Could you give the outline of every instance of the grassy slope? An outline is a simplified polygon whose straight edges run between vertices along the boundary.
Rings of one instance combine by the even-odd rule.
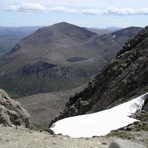
[[[16,100],[19,101],[25,109],[29,112],[31,116],[31,120],[33,125],[35,129],[41,129],[46,127],[47,128],[50,121],[52,119],[62,111],[65,107],[66,102],[68,101],[69,97],[73,95],[78,91],[80,91],[85,88],[86,85],[83,85],[83,86],[73,89],[69,90],[56,92],[46,93],[37,94],[26,97],[20,98]]]

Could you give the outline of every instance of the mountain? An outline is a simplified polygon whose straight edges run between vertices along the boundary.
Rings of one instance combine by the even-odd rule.
[[[32,94],[47,92],[63,90],[74,88],[84,84],[96,76],[96,75],[109,61],[115,57],[117,52],[121,49],[123,44],[130,38],[134,36],[142,28],[135,27],[131,27],[109,34],[99,35],[93,32],[89,31],[84,28],[63,22],[50,26],[41,28],[32,34],[28,36],[22,40],[9,52],[2,57],[0,61],[0,87],[4,89],[9,93],[18,94],[24,96]]]
[[[96,33],[99,35],[108,34],[114,32],[116,30],[111,31],[113,30],[102,29],[96,28],[84,28],[87,29],[89,31]]]
[[[123,29],[120,27],[110,26],[112,27],[108,27],[104,29],[106,30],[115,31]]]
[[[6,53],[12,49],[15,45],[25,37],[31,34],[36,31],[36,30],[40,28],[39,26],[31,26],[29,27],[0,27],[0,56],[4,55]]]
[[[122,103],[130,100],[147,92],[148,92],[148,27],[143,28],[134,38],[132,38],[125,43],[122,50],[117,53],[116,59],[112,60],[107,66],[103,68],[93,81],[89,82],[88,86],[84,90],[77,93],[72,97],[70,97],[68,102],[66,103],[66,107],[63,112],[60,112],[60,115],[52,120],[49,126],[50,126],[56,121],[68,117],[85,114],[92,113],[107,109]],[[146,101],[143,109],[148,112],[148,101]],[[148,100],[146,95],[145,100]]]

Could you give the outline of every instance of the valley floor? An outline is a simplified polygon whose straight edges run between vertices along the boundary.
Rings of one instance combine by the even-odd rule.
[[[15,127],[17,126],[11,127],[6,127],[2,125],[0,125],[0,148],[11,148],[13,147],[18,148],[22,147],[20,148],[79,148],[77,147],[86,148],[108,148],[111,142],[118,138],[114,136],[95,137],[93,138],[71,138],[67,136],[57,135],[52,135],[47,132],[39,132],[27,129],[23,127]],[[126,138],[131,140],[142,144],[148,147],[148,132],[130,132],[129,134]]]

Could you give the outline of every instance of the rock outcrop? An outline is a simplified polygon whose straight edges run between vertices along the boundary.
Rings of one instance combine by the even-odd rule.
[[[82,91],[77,93],[72,97],[69,100],[69,102],[67,102],[66,107],[64,111],[60,113],[60,115],[54,118],[51,122],[49,126],[53,123],[60,119],[67,117],[84,114],[103,110],[119,104],[129,100],[146,92],[148,92],[148,27],[146,27],[138,33],[135,37],[127,41],[123,47],[123,49],[118,53],[117,54],[116,59],[112,60],[96,77],[93,81],[89,83],[87,87]],[[147,107],[147,101],[145,105],[145,110]]]
[[[20,125],[18,126],[22,125],[26,127],[27,128],[31,128],[30,116],[28,112],[23,108],[19,102],[14,100],[9,97],[9,96],[4,90],[0,89],[0,124],[4,124],[5,126]]]
[[[117,139],[111,143],[109,147],[110,148],[146,148],[146,147],[142,145],[128,140]]]

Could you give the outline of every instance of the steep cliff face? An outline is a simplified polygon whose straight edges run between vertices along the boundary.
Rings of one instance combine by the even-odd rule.
[[[59,116],[52,120],[49,126],[54,122],[60,119],[67,117],[84,114],[87,113],[100,111],[104,109],[108,108],[123,102],[126,101],[131,98],[144,93],[148,91],[148,27],[146,27],[138,33],[135,37],[127,41],[124,45],[122,50],[117,53],[116,59],[112,60],[96,77],[92,82],[89,82],[88,86],[81,92],[76,93],[74,96],[69,99],[69,102],[67,102],[65,110],[61,112]]]

